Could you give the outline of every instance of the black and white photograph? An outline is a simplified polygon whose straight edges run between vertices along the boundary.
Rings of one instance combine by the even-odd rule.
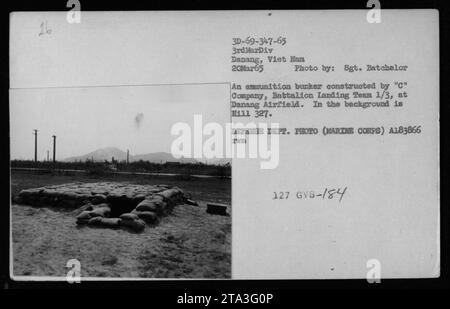
[[[11,169],[13,268],[14,277],[61,277],[65,279],[67,262],[74,260],[79,262],[83,277],[104,278],[229,278],[231,270],[231,161],[224,159],[197,159],[172,156],[171,145],[175,138],[171,134],[172,126],[178,123],[192,124],[195,114],[202,114],[204,121],[225,122],[227,113],[219,108],[226,105],[229,94],[229,85],[176,85],[140,86],[13,90],[11,94]]]

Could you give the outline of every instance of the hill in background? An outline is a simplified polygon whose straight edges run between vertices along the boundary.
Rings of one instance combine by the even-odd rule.
[[[87,160],[92,160],[95,162],[111,161],[112,157],[118,161],[123,161],[127,159],[127,152],[115,147],[105,147],[86,154],[85,155],[70,157],[63,160],[69,162],[79,161],[83,162]],[[156,153],[151,153],[135,155],[130,155],[129,159],[131,163],[132,162],[141,161],[139,160],[155,163],[175,162],[186,163],[197,163],[201,161],[191,158],[184,158],[176,159],[172,154],[165,152],[154,152]],[[228,159],[212,159],[210,160],[203,160],[200,162],[211,164],[221,165],[232,162]]]

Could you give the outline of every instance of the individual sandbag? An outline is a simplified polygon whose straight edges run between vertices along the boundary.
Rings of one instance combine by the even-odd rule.
[[[82,211],[76,218],[76,223],[79,224],[87,224],[92,217],[90,213],[90,211],[84,210],[86,211]]]
[[[148,211],[145,211],[141,212],[137,212],[137,216],[141,219],[148,223],[153,224],[158,222],[158,215],[154,212]]]
[[[79,199],[80,198],[79,194],[75,193],[77,192],[69,191],[65,191],[64,194],[64,198],[67,200],[71,200],[75,201]]]
[[[137,205],[136,210],[141,211],[152,211],[156,212],[160,211],[163,207],[163,202],[160,200],[154,200],[150,198],[147,198]]]
[[[135,220],[140,218],[136,215],[138,214],[129,213],[125,213],[121,215],[120,214],[120,218],[124,220]]]
[[[98,225],[103,226],[109,228],[117,228],[120,226],[121,220],[122,219],[116,218],[106,218],[100,217],[100,222],[99,220]]]
[[[95,216],[108,217],[111,211],[111,208],[108,206],[100,206],[95,208],[90,212],[93,217]],[[100,204],[103,205],[108,205],[106,204]]]
[[[88,219],[92,218],[91,213],[90,211],[85,211],[87,210],[83,211],[75,218],[78,220],[90,220]]]
[[[147,196],[144,194],[139,193],[139,195],[138,193],[135,197],[135,199],[139,199],[138,200],[140,199],[141,201],[145,199]]]
[[[168,200],[174,200],[178,198],[179,198],[180,194],[181,196],[182,194],[180,190],[181,189],[176,188],[172,188],[172,189],[165,190],[157,194],[158,195],[163,197]]]
[[[149,198],[152,202],[153,203],[154,203],[159,206],[159,207],[164,208],[167,204],[164,197],[157,195],[155,195]]]
[[[88,220],[88,225],[100,226],[102,223],[102,217],[98,216],[96,217],[94,217]]]
[[[124,220],[122,219],[120,223],[123,226],[125,226],[133,230],[134,231],[138,232],[142,231],[145,227],[145,222],[139,219],[133,220]]]

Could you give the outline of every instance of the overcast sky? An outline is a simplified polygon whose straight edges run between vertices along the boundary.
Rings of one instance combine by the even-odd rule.
[[[200,112],[209,121],[226,122],[230,119],[229,88],[227,84],[216,85],[117,87],[86,88],[86,86],[101,86],[227,82],[230,78],[224,78],[229,72],[229,63],[222,61],[229,58],[229,41],[223,41],[218,32],[233,32],[233,27],[240,28],[233,21],[235,16],[216,13],[205,14],[184,12],[161,13],[155,12],[150,15],[144,12],[82,12],[81,23],[72,25],[66,21],[66,12],[18,12],[11,14],[10,27],[10,101],[11,159],[34,159],[34,142],[33,129],[38,129],[38,159],[46,158],[47,151],[52,149],[52,134],[57,135],[57,159],[88,153],[102,147],[115,146],[135,154],[162,151],[170,152],[171,137],[170,128],[177,121],[192,121],[193,115]],[[218,18],[230,21],[210,27]],[[43,23],[47,32],[40,36]],[[141,119],[139,127],[135,121],[137,115]]]
[[[175,138],[170,135],[171,126],[177,122],[186,122],[192,124],[194,114],[202,114],[205,123],[212,121],[225,123],[229,115],[229,86],[225,85],[198,85],[117,87],[34,89],[16,89],[10,91],[11,159],[34,159],[34,140],[33,129],[38,129],[38,160],[46,158],[48,149],[52,157],[52,135],[57,135],[57,159],[86,154],[100,148],[113,146],[123,150],[130,149],[130,154],[139,154],[164,151],[170,153],[170,145]]]

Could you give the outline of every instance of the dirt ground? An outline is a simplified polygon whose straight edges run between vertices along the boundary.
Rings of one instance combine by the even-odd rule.
[[[206,214],[206,201],[219,202],[231,205],[231,181],[227,179],[200,179],[190,180],[156,176],[115,176],[111,178],[63,175],[38,174],[18,172],[13,172],[11,176],[11,194],[17,194],[21,189],[79,181],[85,182],[114,181],[143,184],[159,184],[176,185],[200,202],[200,206],[179,205],[155,227],[147,227],[141,234],[119,229],[96,228],[88,226],[77,226],[75,222],[76,210],[63,210],[43,207],[39,208],[23,205],[12,205],[13,270],[14,276],[65,276],[68,270],[65,265],[69,259],[78,259],[81,264],[81,277],[160,278],[231,278],[231,217]],[[231,215],[231,206],[228,211]]]

